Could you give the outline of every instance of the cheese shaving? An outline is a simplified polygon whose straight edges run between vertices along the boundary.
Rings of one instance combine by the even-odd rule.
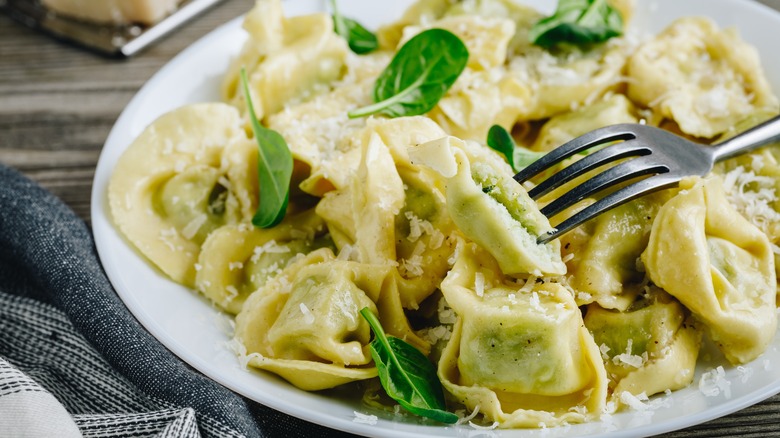
[[[723,393],[725,398],[731,398],[731,393],[730,388],[731,382],[725,378],[725,369],[721,366],[703,373],[699,381],[699,389],[705,396],[712,397],[717,396]]]
[[[355,423],[365,424],[372,425],[376,425],[378,421],[378,417],[375,415],[369,415],[354,411],[354,415],[355,417],[352,421]]]
[[[748,170],[743,166],[739,166],[724,175],[723,184],[729,201],[739,212],[760,229],[766,233],[771,224],[780,222],[780,213],[773,208],[773,204],[778,201],[774,179],[770,177],[757,175],[753,170]]]

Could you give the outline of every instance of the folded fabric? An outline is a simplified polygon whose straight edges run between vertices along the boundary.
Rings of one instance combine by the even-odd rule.
[[[13,169],[0,165],[0,343],[0,437],[80,436],[121,437],[127,436],[194,437],[329,436],[344,435],[281,413],[243,398],[188,367],[151,336],[131,315],[112,288],[100,265],[90,231],[84,222],[57,198]]]

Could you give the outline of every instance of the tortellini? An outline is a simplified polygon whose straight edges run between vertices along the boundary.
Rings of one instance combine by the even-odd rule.
[[[552,53],[535,46],[524,47],[508,62],[508,77],[512,79],[511,86],[507,85],[508,90],[513,90],[513,95],[523,98],[526,103],[518,118],[522,120],[535,120],[550,117],[592,103],[611,90],[617,89],[619,84],[624,80],[621,75],[631,48],[630,42],[622,39],[613,39],[601,45],[586,51],[573,47],[558,53]]]
[[[589,225],[590,233],[586,242],[575,249],[564,248],[563,252],[572,255],[568,264],[571,268],[571,286],[578,291],[577,298],[579,305],[596,302],[603,308],[626,310],[643,290],[644,273],[639,268],[640,256],[645,249],[649,239],[651,225],[659,209],[670,196],[668,192],[660,192],[628,202],[593,219]],[[569,241],[568,236],[564,241]]]
[[[757,110],[778,111],[778,100],[773,94],[762,69],[756,50],[741,40],[734,29],[720,30],[710,19],[699,17],[680,18],[654,38],[642,45],[631,57],[628,64],[628,96],[633,100],[676,122],[682,132],[699,137],[711,138],[724,132],[739,121]]]
[[[237,109],[224,104],[212,103],[191,105],[177,109],[158,118],[132,143],[119,160],[109,184],[108,197],[114,222],[139,251],[173,280],[190,287],[194,287],[195,269],[202,243],[211,232],[224,225],[235,224],[250,219],[257,205],[257,182],[253,176],[257,165],[257,149],[245,134]]]
[[[531,149],[542,151],[549,151],[577,137],[595,129],[610,125],[624,123],[637,123],[636,109],[632,103],[624,96],[620,94],[614,94],[590,105],[570,112],[551,117],[542,127]]]
[[[251,295],[236,318],[235,337],[245,349],[249,364],[275,372],[302,389],[317,390],[331,387],[351,381],[367,379],[376,375],[376,369],[370,366],[371,359],[367,344],[370,340],[370,328],[358,313],[364,306],[377,310],[374,301],[381,295],[382,277],[378,272],[378,280],[368,272],[357,273],[344,263],[334,263],[334,255],[327,249],[320,249],[288,266],[283,273],[269,280],[259,292]]]
[[[510,56],[520,52],[531,45],[528,33],[535,22],[536,22],[545,16],[533,8],[513,0],[465,0],[452,3],[450,7],[441,15],[446,16],[453,16],[470,15],[482,18],[493,18],[498,17],[510,19],[515,25],[515,32],[510,41],[508,48]]]
[[[452,250],[448,236],[454,228],[446,211],[443,192],[436,188],[437,181],[429,173],[412,165],[407,156],[406,147],[415,140],[410,135],[428,141],[425,128],[434,136],[443,134],[440,128],[428,125],[423,118],[412,117],[383,122],[376,121],[369,124],[360,136],[364,139],[360,164],[348,188],[328,193],[317,206],[317,212],[328,224],[337,246],[342,249],[348,245],[360,262],[397,266],[403,307],[414,309],[437,288],[449,268],[448,260]]]
[[[766,234],[773,246],[776,272],[780,275],[780,154],[776,143],[762,150],[728,160],[717,165],[715,171],[722,175],[728,200],[739,212]],[[726,138],[764,121],[774,113],[760,112],[752,115],[735,126],[727,133]]]
[[[584,319],[585,325],[591,331],[603,357],[613,394],[619,399],[624,390],[636,396],[641,394],[650,395],[687,386],[692,382],[702,334],[680,303],[654,287],[647,297],[635,302],[633,306],[625,311],[606,310],[595,304],[588,305]]]
[[[379,43],[382,48],[388,50],[395,50],[397,47],[403,35],[404,28],[410,25],[416,25],[423,22],[432,21],[442,16],[451,5],[451,0],[419,0],[410,5],[399,19],[391,23],[381,26],[376,32]]]
[[[289,261],[322,246],[330,246],[330,240],[324,235],[325,223],[311,210],[285,219],[280,225],[270,229],[259,229],[245,223],[223,226],[212,233],[204,243],[196,268],[195,288],[201,292],[219,306],[230,313],[238,313],[247,297],[264,285],[267,280],[281,271]]]
[[[777,157],[767,150],[745,156],[724,164],[724,168],[729,170],[723,174],[724,184],[729,200],[741,214],[766,234],[772,245],[775,259],[775,269],[780,277],[780,196],[780,164]]]
[[[516,95],[516,87],[513,80],[495,70],[483,71],[475,71],[466,69],[447,94],[429,114],[432,119],[446,128],[447,132],[460,138],[481,141],[486,137],[490,127],[494,124],[505,126],[511,126],[518,118],[527,103],[526,94]]]
[[[245,67],[256,115],[261,119],[280,110],[288,103],[306,99],[313,94],[328,90],[330,82],[341,77],[348,50],[347,43],[334,32],[332,19],[323,13],[284,18],[280,0],[259,0],[244,21],[244,27],[251,36],[244,46],[241,54],[233,63],[223,82],[223,98],[235,104],[241,104],[242,94],[239,86],[241,69]],[[287,84],[280,88],[279,83]]]
[[[491,125],[496,123],[510,127],[521,111],[524,100],[513,95],[514,88],[508,86],[504,66],[506,62],[510,40],[516,32],[515,23],[510,19],[499,16],[481,16],[470,14],[453,14],[449,13],[437,20],[405,27],[401,44],[423,30],[430,28],[440,28],[448,30],[461,38],[470,53],[467,67],[450,89],[428,116],[444,127],[448,133],[463,138],[482,140],[486,135]]]
[[[321,94],[301,103],[291,104],[267,118],[268,127],[277,131],[285,138],[295,159],[309,167],[309,174],[299,186],[303,192],[320,197],[329,191],[347,186],[351,178],[351,172],[356,171],[360,160],[360,140],[356,138],[367,123],[366,119],[349,119],[346,111],[370,103],[371,89],[375,76],[389,59],[385,56],[380,54],[363,56],[358,60],[351,61],[350,70],[344,78],[344,84],[332,91]]]
[[[551,426],[582,421],[599,416],[603,410],[607,391],[607,377],[598,348],[583,322],[581,313],[569,291],[559,284],[543,282],[535,285],[535,278],[529,279],[531,287],[521,287],[500,274],[497,261],[475,244],[469,243],[463,248],[453,269],[442,284],[443,295],[458,315],[458,320],[439,364],[439,376],[446,389],[470,410],[478,409],[490,421],[498,422],[498,427],[528,427]]]
[[[562,275],[567,270],[560,256],[560,245],[557,240],[546,244],[537,244],[536,239],[544,233],[552,229],[546,217],[542,215],[523,187],[513,180],[506,164],[496,160],[496,154],[481,152],[479,146],[469,147],[468,143],[453,137],[446,137],[409,149],[415,159],[441,173],[447,180],[447,205],[454,222],[467,237],[478,243],[497,259],[502,271],[507,274]]]
[[[278,275],[268,280],[259,291],[250,295],[236,319],[235,337],[250,365],[274,372],[302,389],[315,390],[330,388],[347,382],[367,379],[376,376],[369,351],[370,327],[358,312],[365,306],[377,314],[385,330],[390,334],[406,340],[424,351],[431,347],[411,331],[401,307],[392,269],[386,265],[374,265],[337,259],[329,248],[323,248],[314,251],[289,265]]]
[[[404,35],[399,44],[403,44],[414,35],[428,28],[439,28],[447,30],[458,36],[465,44],[469,52],[468,67],[474,70],[486,70],[503,65],[506,61],[507,49],[510,40],[515,33],[515,23],[509,19],[496,16],[490,17],[483,17],[472,15],[449,15],[435,21],[428,23],[423,26],[408,26],[404,28]]]
[[[770,243],[765,235],[730,206],[725,197],[721,181],[717,176],[704,180],[693,178],[681,182],[681,192],[661,207],[653,224],[648,245],[641,257],[650,280],[676,298],[703,322],[707,331],[728,360],[737,365],[754,359],[763,352],[775,334],[777,323],[775,307],[776,283],[774,260]]]
[[[435,184],[435,180],[423,170],[401,169],[399,172],[404,183],[405,196],[404,205],[395,219],[396,256],[399,261],[399,286],[404,307],[416,310],[421,303],[437,289],[450,268],[450,258],[453,251],[455,226],[449,215],[443,192],[432,188]]]

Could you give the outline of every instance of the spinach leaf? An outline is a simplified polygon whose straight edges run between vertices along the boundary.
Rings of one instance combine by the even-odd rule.
[[[377,113],[381,113],[393,117],[419,115],[429,112],[446,93],[467,65],[469,54],[465,45],[457,36],[446,30],[435,28],[421,32],[404,44],[378,78],[374,90],[374,104],[348,112],[350,118],[362,117]]]
[[[347,41],[350,48],[355,54],[366,54],[378,48],[378,40],[376,36],[356,21],[352,19],[342,16],[339,12],[336,5],[336,0],[330,0],[335,32]]]
[[[381,384],[389,396],[395,400],[405,409],[412,413],[444,423],[456,423],[459,417],[453,413],[446,411],[446,407],[442,388],[433,365],[419,350],[402,340],[385,334],[376,316],[366,307],[359,312],[364,317],[371,327],[375,336],[370,345],[371,354],[377,368]]]
[[[545,154],[545,152],[536,152],[521,146],[517,146],[508,131],[499,125],[493,125],[489,130],[487,140],[488,146],[502,154],[515,172],[518,172]]]
[[[269,228],[279,223],[284,217],[289,199],[289,189],[293,167],[293,159],[289,148],[283,137],[277,132],[262,126],[256,116],[252,102],[245,70],[241,69],[241,79],[244,93],[255,138],[258,145],[258,163],[259,197],[258,207],[252,219],[254,225],[261,228]]]
[[[492,125],[488,132],[487,142],[488,146],[502,154],[513,169],[515,169],[514,158],[515,143],[508,131],[499,125]]]
[[[619,12],[608,4],[606,0],[559,0],[555,13],[551,16],[538,21],[531,29],[529,37],[534,44],[548,48],[563,43],[579,45],[602,42],[608,39],[622,34],[623,21]]]

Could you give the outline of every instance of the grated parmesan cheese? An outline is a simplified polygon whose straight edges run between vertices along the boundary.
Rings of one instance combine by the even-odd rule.
[[[286,253],[290,252],[290,248],[286,246],[280,245],[274,240],[270,240],[261,246],[256,246],[253,251],[253,254],[250,260],[253,263],[257,263],[262,255],[266,253]]]
[[[418,255],[412,255],[410,258],[401,260],[400,266],[401,274],[406,278],[413,278],[422,276],[424,272],[423,266],[422,265],[423,261],[422,256]]]
[[[482,297],[484,296],[485,286],[485,279],[484,275],[480,272],[476,272],[475,275],[475,292],[477,296]]]
[[[286,294],[291,292],[292,290],[292,284],[286,276],[277,276],[279,277],[275,277],[275,281],[278,286],[278,289],[280,293],[284,293]]]
[[[725,378],[725,369],[721,366],[703,373],[699,381],[699,389],[705,396],[710,397],[718,396],[722,392],[727,399],[731,397],[731,393],[730,388],[731,382]]]
[[[743,166],[739,166],[723,175],[723,186],[727,194],[728,201],[744,216],[761,230],[767,233],[770,225],[780,221],[780,213],[773,208],[773,204],[779,200],[774,186],[775,182],[771,177],[757,175],[753,170],[748,170]],[[761,158],[757,156],[754,160],[754,167],[762,168],[763,162],[759,166],[755,166],[757,159],[760,163]]]
[[[497,428],[499,424],[497,421],[496,421],[491,424],[486,426],[482,426],[477,424],[472,421],[469,421],[468,424],[473,428],[479,430],[493,430]]]
[[[433,345],[443,340],[446,341],[450,339],[452,334],[452,328],[447,325],[441,325],[433,327],[424,329],[420,331],[420,336],[429,343]]]
[[[610,351],[610,347],[605,344],[601,344],[599,347],[602,359],[606,361],[610,359],[608,352]]]
[[[604,415],[610,415],[616,412],[618,407],[616,402],[613,400],[608,400],[603,409],[602,414],[602,419]]]
[[[410,223],[410,230],[409,234],[406,238],[411,242],[415,242],[421,237],[423,232],[422,228],[420,224],[420,219],[416,217],[413,212],[409,211],[405,212],[405,214]]]
[[[457,317],[454,310],[450,308],[445,298],[441,298],[438,304],[438,319],[440,323],[445,324],[455,324]]]
[[[206,222],[208,218],[205,214],[200,214],[191,220],[181,231],[182,236],[187,240],[191,240],[197,233],[200,229]]]
[[[429,242],[429,247],[434,250],[439,248],[443,245],[445,238],[444,234],[440,231],[438,229],[434,229]]]
[[[309,325],[313,324],[315,321],[315,317],[308,307],[303,303],[299,303],[299,307],[304,317],[304,322]]]
[[[752,376],[754,371],[752,368],[743,366],[737,366],[737,371],[740,377],[741,384],[742,383],[747,383],[747,382]]]
[[[176,251],[176,247],[174,243],[171,239],[175,240],[178,236],[178,229],[172,227],[168,229],[161,229],[159,233],[159,240],[163,242],[171,251]]]
[[[590,293],[579,291],[581,292],[577,292],[576,298],[581,301],[584,302],[588,303],[592,301],[592,296]]]
[[[376,425],[378,421],[378,417],[374,415],[370,415],[361,413],[356,411],[353,411],[355,417],[352,421],[355,423],[365,424],[372,425]]]
[[[731,94],[724,84],[717,84],[715,87],[697,96],[694,102],[695,111],[709,118],[719,118],[729,116],[731,104],[730,97],[745,100],[745,96],[732,93]],[[743,105],[750,102],[744,101]]]
[[[535,310],[541,313],[546,314],[546,308],[542,307],[540,299],[538,293],[534,291],[531,296],[530,303],[531,307]]]
[[[456,262],[460,255],[463,249],[464,245],[463,240],[457,238],[457,242],[454,250],[452,254],[448,259],[448,264],[449,266],[453,266]]]
[[[226,342],[226,347],[237,355],[240,367],[244,370],[248,370],[248,366],[249,362],[253,359],[263,360],[265,358],[259,353],[255,352],[248,354],[247,353],[246,347],[243,343],[239,338],[232,338],[231,340]]]
[[[601,425],[602,425],[601,429],[604,433],[611,432],[618,430],[618,426],[615,421],[613,416],[609,413],[604,413],[600,417]]]
[[[629,339],[627,343],[626,352],[615,356],[612,360],[614,364],[623,364],[631,366],[635,368],[639,368],[647,362],[648,357],[647,352],[643,352],[642,356],[632,354],[633,340]]]
[[[232,302],[239,294],[239,292],[236,287],[232,285],[229,285],[225,287],[227,294],[224,301],[228,302]]]
[[[522,293],[526,293],[531,292],[535,283],[537,278],[534,276],[530,276],[522,287],[518,289],[518,292]]]
[[[475,418],[478,414],[480,410],[480,406],[481,405],[477,404],[469,415],[465,415],[465,411],[461,410],[456,411],[456,414],[460,417],[456,423],[458,425],[464,424],[469,422]]]
[[[628,406],[632,409],[638,411],[644,411],[649,410],[650,406],[643,402],[649,400],[649,399],[644,391],[636,396],[627,391],[620,392],[619,398],[622,403]]]

